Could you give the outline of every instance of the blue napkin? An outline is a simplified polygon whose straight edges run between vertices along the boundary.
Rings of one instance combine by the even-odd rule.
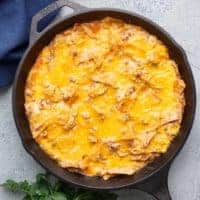
[[[28,45],[29,34],[30,28],[31,19],[33,15],[46,6],[55,0],[0,0],[0,87],[6,86],[12,83],[17,66],[24,52]],[[44,26],[50,22],[53,18],[55,14],[49,16],[42,21],[42,26]]]

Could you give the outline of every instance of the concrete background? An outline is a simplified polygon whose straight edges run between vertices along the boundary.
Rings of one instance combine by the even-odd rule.
[[[200,89],[200,36],[200,0],[80,0],[79,3],[89,7],[113,7],[126,9],[143,15],[151,19],[156,22],[161,26],[165,28],[186,51],[195,77],[197,88],[197,96],[199,95]],[[11,88],[9,89],[0,90],[0,184],[8,178],[12,178],[18,180],[27,179],[32,181],[36,173],[43,171],[44,170],[28,155],[23,148],[15,127],[12,114],[11,105]],[[200,116],[199,103],[198,103],[195,121],[191,134],[185,146],[173,163],[170,170],[168,183],[171,195],[173,200],[200,200],[200,135],[198,130],[200,129]],[[128,191],[120,191],[121,200],[139,200],[150,199],[140,192],[130,190]],[[14,195],[0,188],[0,200],[21,200],[20,195]],[[62,13],[62,15],[69,12],[69,9],[65,9]]]

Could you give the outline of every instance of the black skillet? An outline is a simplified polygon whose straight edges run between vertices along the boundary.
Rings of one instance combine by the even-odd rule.
[[[135,13],[117,9],[110,8],[90,9],[73,2],[66,0],[58,0],[39,12],[33,17],[32,22],[30,36],[30,44],[20,63],[17,71],[13,88],[13,95],[12,102],[15,121],[23,144],[28,153],[47,170],[63,181],[71,184],[75,186],[91,189],[106,190],[120,189],[121,188],[130,187],[144,191],[152,194],[158,199],[167,200],[171,199],[168,189],[167,184],[168,171],[171,163],[182,147],[188,136],[193,123],[196,105],[196,96],[195,85],[191,69],[184,51],[169,35],[169,34],[156,24],[149,20]],[[27,76],[35,60],[42,48],[50,42],[55,35],[70,27],[75,23],[80,22],[84,22],[102,18],[108,16],[109,16],[121,19],[127,22],[144,27],[147,31],[156,36],[168,47],[171,58],[175,60],[178,65],[181,76],[186,84],[185,94],[186,104],[182,123],[179,135],[174,141],[166,153],[143,169],[134,175],[130,176],[118,176],[109,180],[105,181],[99,178],[92,178],[81,175],[75,173],[71,173],[57,165],[56,162],[49,158],[32,138],[27,119],[25,115],[24,104],[24,89]],[[73,9],[74,13],[63,18],[55,21],[40,33],[37,30],[37,26],[40,20],[52,12],[64,6],[67,6]]]

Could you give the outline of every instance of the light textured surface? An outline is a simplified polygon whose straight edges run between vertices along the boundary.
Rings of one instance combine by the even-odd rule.
[[[195,77],[197,88],[197,96],[199,96],[200,88],[200,83],[198,79],[200,76],[200,42],[199,38],[200,34],[200,0],[115,0],[82,0],[78,2],[89,7],[114,7],[126,9],[135,12],[139,13],[151,19],[167,30],[174,38],[186,51]],[[36,173],[44,170],[27,154],[23,148],[15,127],[14,121],[12,116],[11,103],[11,89],[0,90],[0,183],[10,177],[19,180],[26,178],[32,180]],[[172,165],[170,170],[168,184],[173,200],[200,200],[200,171],[198,170],[200,167],[200,137],[198,130],[200,127],[200,116],[199,103],[197,109],[195,122],[189,138],[183,149]],[[141,200],[146,199],[139,191],[120,191],[121,196],[120,200]],[[20,196],[13,195],[0,188],[0,200],[16,200],[20,199]],[[63,13],[69,11],[67,8]]]

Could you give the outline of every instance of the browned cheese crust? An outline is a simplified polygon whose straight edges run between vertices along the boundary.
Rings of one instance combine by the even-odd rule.
[[[166,152],[170,144],[179,132],[181,122],[184,109],[184,83],[180,76],[177,65],[169,56],[167,47],[158,39],[140,27],[115,19],[109,17],[88,23],[77,24],[56,36],[39,54],[28,76],[25,92],[25,107],[31,130],[34,139],[49,156],[57,161],[60,166],[72,171],[78,172],[88,176],[99,176],[106,179],[119,174],[132,175],[160,155]]]

